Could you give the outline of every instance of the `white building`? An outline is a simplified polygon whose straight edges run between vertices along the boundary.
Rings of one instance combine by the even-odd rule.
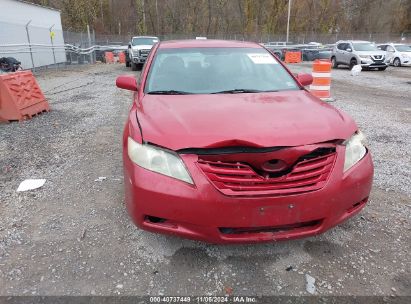
[[[30,3],[25,1],[13,0],[0,0],[0,57],[13,57],[22,62],[22,67],[25,69],[49,65],[56,63],[61,63],[66,61],[66,57],[64,49],[64,41],[61,20],[61,15],[59,10],[54,9]],[[53,55],[52,44],[55,47]],[[30,52],[29,41],[32,47]]]

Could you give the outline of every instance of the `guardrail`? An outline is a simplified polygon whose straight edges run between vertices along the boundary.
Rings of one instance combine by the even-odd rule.
[[[52,64],[47,64],[41,66],[45,67],[53,66],[57,68],[58,66],[63,65],[93,63],[97,60],[104,61],[104,51],[123,51],[127,50],[127,45],[93,45],[89,47],[82,47],[71,44],[54,44],[22,43],[20,44],[0,44],[0,57],[13,57],[22,62],[24,62],[22,65],[24,69],[31,69],[34,73],[36,69],[42,67],[39,65],[35,66],[35,61],[33,55],[38,56],[35,58],[44,58],[44,56],[52,56]],[[42,54],[49,53],[46,55]]]
[[[56,44],[52,45],[48,44],[24,43],[20,44],[0,44],[0,57],[15,57],[18,59],[18,54],[31,54],[46,52],[53,52],[53,57],[55,52],[65,52],[67,59],[66,64],[76,63],[95,62],[96,58],[96,52],[101,51],[123,51],[127,50],[127,45],[112,44],[104,45],[93,45],[89,47],[80,47],[73,44]],[[298,50],[302,51],[302,56],[303,60],[310,60],[325,58],[318,55],[313,53],[326,52],[330,52],[332,45],[295,44],[282,45],[266,43],[260,43],[265,47],[273,51],[283,60],[286,51]],[[104,60],[101,54],[97,54],[99,60]],[[58,65],[56,60],[54,65]]]
[[[57,45],[53,45],[53,46],[45,44],[0,44],[0,55],[6,54],[33,53],[50,50],[63,50],[81,55],[87,55],[97,50],[101,51],[108,50],[126,50],[127,48],[126,46],[118,45],[94,45],[90,47],[86,48],[81,48],[71,44]]]
[[[95,51],[116,50],[126,50],[128,46],[124,45],[95,45],[86,48],[82,48],[72,44],[57,45],[41,44],[29,44],[0,44],[0,55],[5,54],[33,53],[51,50],[63,50],[67,52],[75,53],[81,55],[88,55]],[[278,45],[269,44],[261,44],[265,47],[271,49],[285,50],[300,49],[325,50],[329,49],[334,45],[323,45],[319,46],[307,44]]]
[[[331,59],[331,51],[334,45],[335,44],[324,44],[326,45],[320,44],[278,44],[262,43],[261,45],[268,49],[272,52],[278,57],[282,60],[286,60],[286,53],[289,52],[297,52],[295,51],[301,52],[301,59],[304,61],[312,61],[316,59]]]

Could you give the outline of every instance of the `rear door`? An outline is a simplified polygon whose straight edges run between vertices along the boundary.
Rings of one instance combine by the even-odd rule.
[[[385,45],[378,45],[377,48],[383,51],[384,51],[385,55],[385,62],[388,62],[389,61],[388,57],[387,50],[388,45],[384,44]]]
[[[335,57],[336,55],[336,61],[339,63],[345,63],[344,60],[345,47],[346,43],[338,43],[336,47],[336,52]]]
[[[344,63],[348,65],[350,65],[351,58],[353,57],[353,45],[352,47],[351,43],[347,43],[345,44],[344,59]],[[349,48],[352,51],[348,51]]]
[[[386,60],[384,61],[388,62],[392,62],[395,56],[395,49],[390,45],[389,44],[386,48]]]
[[[344,64],[349,65],[352,53],[347,51],[348,48],[352,48],[351,47],[349,43],[343,43],[343,45],[341,47],[341,60],[340,62]]]

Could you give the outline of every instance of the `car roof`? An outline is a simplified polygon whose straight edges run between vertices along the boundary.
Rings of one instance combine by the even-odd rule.
[[[163,41],[159,43],[159,48],[169,49],[174,48],[263,48],[259,44],[252,42],[235,41],[221,40],[210,40],[177,40]]]
[[[388,45],[393,46],[403,45],[407,45],[408,44],[400,43],[389,42],[389,43],[378,44],[379,46],[383,45],[387,45],[388,47]]]
[[[336,42],[338,43],[371,43],[370,41],[356,40],[342,40],[340,41]]]
[[[158,39],[158,37],[154,36],[133,36],[132,39],[135,38],[153,38]]]

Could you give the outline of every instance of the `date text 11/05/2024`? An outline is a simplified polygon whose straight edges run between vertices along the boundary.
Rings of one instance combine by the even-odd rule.
[[[150,303],[258,303],[257,299],[256,297],[242,296],[185,296],[155,296],[150,298]]]

